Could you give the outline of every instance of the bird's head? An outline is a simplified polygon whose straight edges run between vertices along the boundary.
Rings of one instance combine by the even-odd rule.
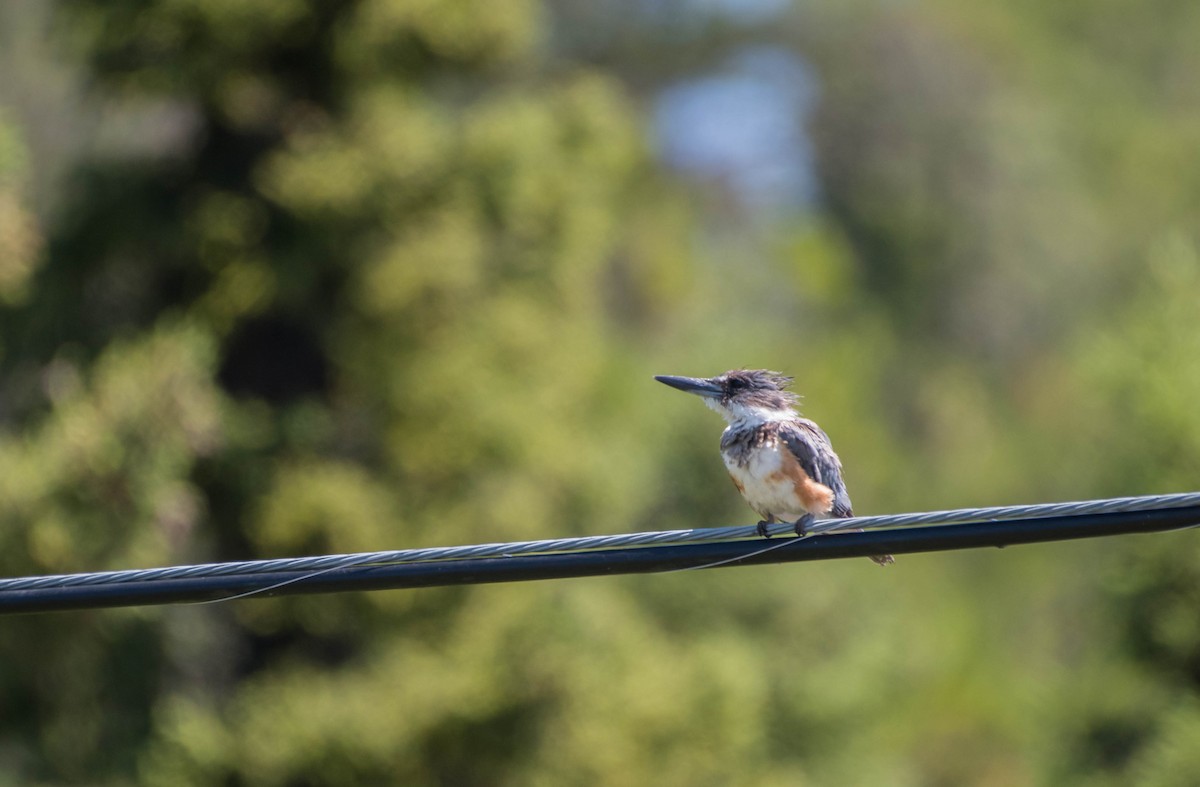
[[[655,379],[674,388],[701,396],[707,405],[718,412],[731,424],[762,422],[792,417],[798,396],[787,389],[793,378],[768,370],[747,370],[739,369],[709,378],[699,378],[659,375]]]

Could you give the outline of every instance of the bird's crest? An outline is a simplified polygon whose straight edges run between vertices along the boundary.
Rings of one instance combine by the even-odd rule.
[[[787,409],[793,407],[801,397],[788,389],[795,378],[775,371],[760,369],[738,369],[729,371],[717,378],[723,380],[723,402],[727,404],[731,402],[740,401],[772,409]]]

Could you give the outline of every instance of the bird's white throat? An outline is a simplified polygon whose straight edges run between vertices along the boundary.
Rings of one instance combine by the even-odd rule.
[[[749,406],[732,402],[728,406],[715,399],[704,398],[705,404],[720,414],[726,421],[731,429],[737,431],[754,428],[766,423],[789,420],[797,417],[797,413],[790,408],[784,409],[769,408],[758,406]]]

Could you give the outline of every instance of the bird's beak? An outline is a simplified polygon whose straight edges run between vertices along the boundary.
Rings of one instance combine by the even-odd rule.
[[[659,375],[654,378],[660,382],[682,391],[695,394],[707,398],[719,398],[723,392],[722,386],[711,379],[696,378],[677,376]]]

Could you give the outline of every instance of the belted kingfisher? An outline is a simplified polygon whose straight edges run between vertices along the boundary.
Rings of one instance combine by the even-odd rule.
[[[793,378],[767,370],[732,370],[710,379],[659,375],[655,379],[674,388],[701,396],[709,407],[721,414],[728,423],[720,442],[721,453],[732,480],[747,502],[763,518],[758,524],[758,534],[768,538],[767,526],[778,521],[792,521],[797,534],[803,536],[816,515],[844,518],[853,517],[851,502],[842,477],[842,465],[825,432],[814,422],[799,415],[794,408],[799,397],[787,389]],[[891,555],[870,557],[882,566],[895,562]]]

